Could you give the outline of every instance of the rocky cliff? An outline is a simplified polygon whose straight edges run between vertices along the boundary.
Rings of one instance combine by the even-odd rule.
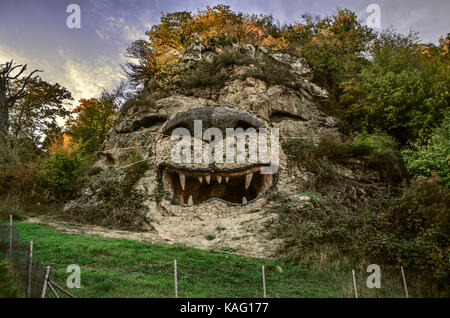
[[[133,188],[143,195],[144,222],[136,226],[136,230],[149,232],[150,241],[184,244],[200,248],[229,249],[245,255],[272,257],[283,243],[279,238],[269,236],[266,226],[277,221],[275,195],[284,195],[295,207],[314,206],[310,195],[296,195],[312,189],[320,195],[338,197],[344,202],[356,204],[360,197],[364,197],[371,182],[377,179],[376,173],[361,166],[359,162],[331,163],[337,178],[343,181],[334,192],[311,186],[318,173],[309,162],[299,162],[299,157],[286,152],[283,145],[292,140],[303,140],[314,146],[326,135],[339,140],[345,139],[338,130],[339,120],[321,111],[321,104],[327,102],[327,92],[311,82],[313,72],[304,59],[250,45],[215,46],[207,47],[196,43],[181,55],[181,78],[169,93],[161,94],[146,90],[135,100],[126,104],[108,135],[95,165],[99,176],[110,170],[118,171],[115,177],[120,178],[122,171],[135,162],[125,161],[131,153],[138,153],[148,165],[148,169],[139,177]],[[267,163],[259,158],[239,162],[237,153],[228,159],[223,151],[223,161],[215,157],[209,160],[189,160],[173,162],[173,151],[180,139],[171,138],[177,128],[189,133],[188,140],[204,149],[209,149],[212,139],[206,137],[209,128],[225,133],[228,128],[265,128],[269,133],[279,128],[279,168],[270,175],[262,172]],[[75,209],[81,210],[100,203],[98,178],[93,177],[77,199],[66,206],[66,210]],[[250,144],[245,146],[244,157],[249,159],[254,149]],[[196,120],[202,122],[200,138],[194,133]],[[202,69],[207,69],[206,80],[198,82]],[[215,156],[220,148],[213,148]],[[195,156],[193,151],[186,153]],[[208,76],[212,79],[209,86]]]

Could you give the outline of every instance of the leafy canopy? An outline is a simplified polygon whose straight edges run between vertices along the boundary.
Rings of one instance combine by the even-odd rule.
[[[81,99],[79,105],[73,111],[77,118],[67,121],[68,131],[67,133],[72,137],[74,143],[78,144],[82,152],[88,154],[97,151],[104,140],[113,123],[117,108],[112,99],[106,98],[93,98],[89,99]]]
[[[73,99],[71,93],[64,87],[57,83],[53,84],[47,82],[38,77],[29,79],[24,91],[25,96],[14,104],[10,111],[10,128],[13,137],[17,138],[24,136],[30,138],[38,144],[40,140],[48,128],[57,126],[57,118],[66,118],[70,113],[69,109],[70,103]],[[13,86],[13,90],[19,89],[23,84],[24,79],[17,79]]]

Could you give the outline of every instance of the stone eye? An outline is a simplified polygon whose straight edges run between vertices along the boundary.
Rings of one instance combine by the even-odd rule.
[[[167,119],[167,116],[154,115],[152,116],[148,116],[134,122],[132,126],[132,130],[135,131],[142,128],[154,128],[152,127],[158,128],[164,124]]]

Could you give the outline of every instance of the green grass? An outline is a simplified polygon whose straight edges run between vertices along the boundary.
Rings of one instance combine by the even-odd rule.
[[[3,254],[2,256],[0,252],[0,298],[17,298],[25,296],[20,290],[13,277],[10,266],[3,258]]]
[[[78,264],[81,268],[81,290],[71,290],[79,297],[173,297],[173,260],[177,258],[179,278],[179,297],[262,297],[261,265],[265,265],[268,295],[274,297],[332,297],[340,294],[340,286],[319,272],[313,272],[301,266],[291,266],[275,261],[243,257],[215,251],[205,251],[187,247],[166,245],[156,245],[121,239],[113,239],[81,235],[64,234],[48,227],[38,224],[19,222],[15,224],[24,239],[34,241],[34,255],[52,268],[52,278],[60,284],[64,284],[67,277],[66,268],[69,264]],[[276,266],[283,267],[283,274],[277,270]]]
[[[122,239],[116,239],[63,233],[44,225],[32,223],[14,222],[24,240],[34,240],[34,256],[52,267],[51,279],[64,287],[68,274],[65,269],[71,264],[78,264],[81,269],[81,289],[71,289],[72,293],[78,297],[174,297],[173,260],[177,259],[178,269],[179,297],[262,297],[261,265],[266,268],[267,297],[353,297],[351,270],[351,265],[334,260],[328,264],[287,264],[280,261],[244,257],[217,251],[207,251],[181,246],[162,244],[152,244]],[[386,283],[387,288],[374,291],[365,287],[365,268],[357,268],[359,297],[403,297],[400,276]]]

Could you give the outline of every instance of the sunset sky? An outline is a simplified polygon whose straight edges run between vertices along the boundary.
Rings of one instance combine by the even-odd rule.
[[[373,2],[381,7],[381,29],[392,26],[402,33],[408,33],[410,29],[419,32],[423,41],[437,43],[439,37],[450,32],[450,20],[448,16],[450,9],[450,0],[393,0],[389,1],[325,0],[232,1],[165,0],[0,0],[0,64],[12,59],[19,63],[28,63],[30,68],[43,69],[42,79],[52,82],[57,82],[65,86],[73,93],[75,100],[97,96],[102,88],[111,89],[124,76],[120,66],[125,60],[123,54],[128,45],[134,40],[145,37],[145,32],[151,25],[159,22],[161,12],[194,11],[218,4],[228,4],[236,12],[272,14],[281,24],[298,21],[303,13],[324,15],[332,12],[339,8],[348,8],[356,12],[361,21],[365,21],[369,15],[366,11],[367,6]],[[69,29],[66,25],[67,16],[66,9],[70,3],[78,4],[81,8],[81,29]]]

